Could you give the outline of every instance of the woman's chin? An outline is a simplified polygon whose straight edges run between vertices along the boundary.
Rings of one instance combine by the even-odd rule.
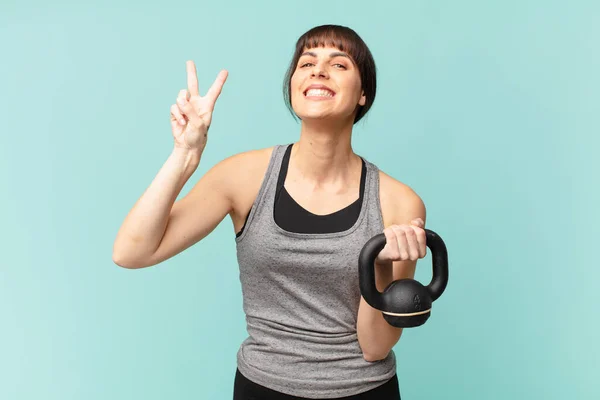
[[[302,121],[306,123],[339,123],[343,121],[348,119],[352,120],[352,116],[347,116],[343,115],[326,113],[318,112],[309,113],[297,114]]]
[[[329,114],[319,113],[305,113],[307,114],[302,114],[298,116],[304,121],[324,121],[332,119],[335,119],[335,116],[327,115]]]

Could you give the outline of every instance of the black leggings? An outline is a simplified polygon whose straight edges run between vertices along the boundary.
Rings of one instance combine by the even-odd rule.
[[[241,374],[238,368],[235,376],[233,400],[309,400],[305,398],[285,394],[269,389],[251,381]],[[396,374],[391,379],[382,385],[363,393],[357,395],[337,398],[328,400],[400,400],[399,386]]]

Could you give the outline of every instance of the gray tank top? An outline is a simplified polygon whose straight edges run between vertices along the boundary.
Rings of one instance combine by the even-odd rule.
[[[274,149],[262,184],[243,231],[236,239],[237,253],[248,336],[241,345],[237,354],[237,368],[248,379],[260,385],[285,394],[308,398],[334,398],[354,395],[380,386],[393,377],[396,372],[396,360],[393,349],[385,359],[374,362],[365,361],[357,339],[356,323],[360,299],[358,275],[358,256],[365,243],[384,229],[379,198],[379,176],[377,167],[364,159],[367,169],[364,198],[358,219],[352,227],[342,232],[328,233],[299,233],[286,231],[276,224],[274,218],[274,202],[278,177],[286,147],[278,144]]]

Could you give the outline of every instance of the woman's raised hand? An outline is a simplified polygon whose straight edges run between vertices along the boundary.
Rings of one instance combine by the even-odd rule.
[[[215,103],[220,94],[229,72],[225,70],[220,71],[216,79],[210,88],[204,96],[200,96],[199,92],[197,74],[195,65],[193,61],[186,61],[187,75],[187,90],[180,90],[176,103],[171,106],[171,121],[172,131],[176,147],[198,151],[201,153],[205,148],[207,140],[207,133],[211,123]]]

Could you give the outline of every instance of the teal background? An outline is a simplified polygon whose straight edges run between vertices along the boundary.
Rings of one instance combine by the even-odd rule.
[[[183,189],[182,195],[215,163],[234,153],[298,140],[299,126],[285,109],[280,87],[297,38],[313,26],[331,22],[353,27],[371,47],[379,70],[378,92],[372,112],[354,130],[353,149],[417,191],[428,206],[428,226],[444,237],[450,254],[450,282],[426,326],[406,331],[395,348],[402,399],[600,399],[599,269],[596,246],[599,238],[598,179],[600,3],[592,1],[384,1],[228,2],[107,1],[2,2],[0,6],[0,170],[2,219],[0,273],[0,399],[20,399],[231,399],[237,348],[246,336],[232,225],[228,218],[202,242],[162,264],[137,271],[116,267],[111,258],[113,240],[124,217],[155,176],[172,149],[168,109],[186,83],[185,60],[196,61],[202,94],[223,67],[231,73],[217,104],[208,145],[198,170]],[[429,256],[419,262],[417,278],[426,282],[431,276]]]

